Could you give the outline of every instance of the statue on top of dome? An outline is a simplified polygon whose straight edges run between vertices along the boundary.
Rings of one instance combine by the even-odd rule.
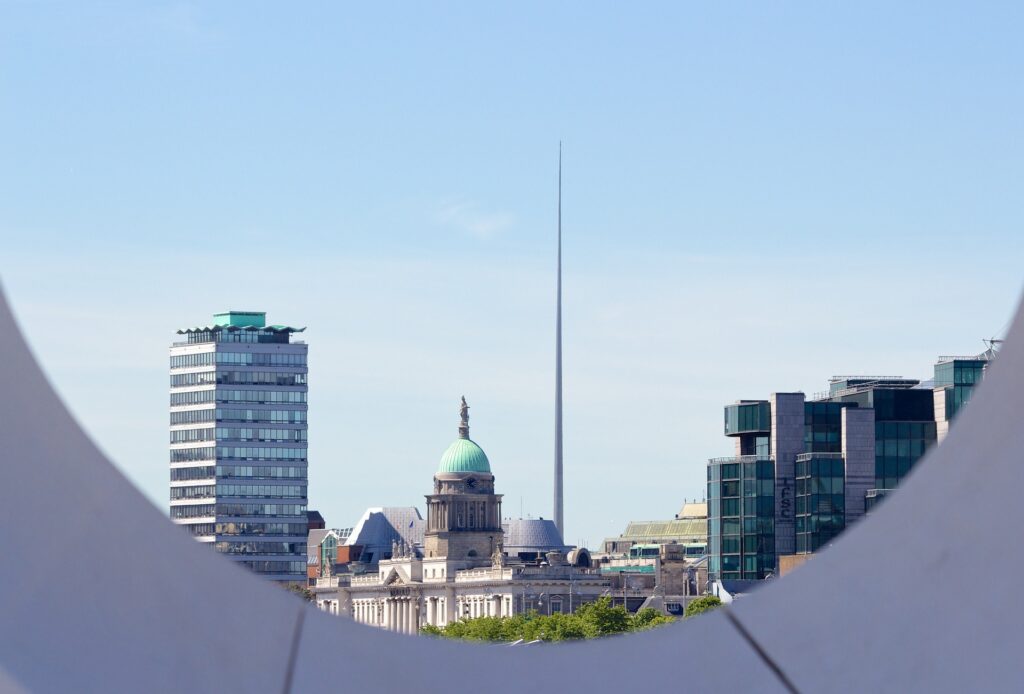
[[[461,397],[460,415],[459,438],[469,439],[469,407],[464,396]]]

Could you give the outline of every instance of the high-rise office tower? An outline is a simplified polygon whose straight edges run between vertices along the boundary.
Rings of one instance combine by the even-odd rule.
[[[173,343],[170,349],[170,514],[173,521],[186,527],[198,541],[212,544],[216,550],[270,580],[306,582],[307,495],[307,345],[291,337],[305,329],[265,324],[265,313],[232,311],[214,315],[213,325],[179,330],[186,340]]]

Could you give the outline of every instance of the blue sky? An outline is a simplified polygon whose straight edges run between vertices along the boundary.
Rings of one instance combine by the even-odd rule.
[[[861,372],[927,377],[938,354],[975,352],[1006,324],[1020,290],[1024,51],[1017,36],[1024,9],[1013,3],[646,4],[573,3],[341,5],[0,2],[0,278],[28,337],[58,389],[98,443],[156,504],[166,506],[166,349],[176,331],[228,308],[267,311],[272,322],[305,325],[311,351],[310,498],[334,526],[351,525],[367,505],[421,505],[439,456],[456,433],[458,396],[470,400],[474,437],[490,455],[507,515],[549,516],[551,509],[554,236],[558,140],[565,146],[566,539],[595,544],[633,519],[666,518],[703,491],[705,459],[732,451],[721,431],[722,404],[779,390],[821,391],[832,374]]]

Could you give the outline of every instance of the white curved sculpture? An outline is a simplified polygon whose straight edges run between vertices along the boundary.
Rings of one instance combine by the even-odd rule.
[[[935,449],[890,500],[805,567],[728,609],[658,631],[573,644],[511,648],[402,637],[323,614],[198,545],[154,508],[100,453],[62,405],[35,362],[0,295],[0,615],[0,691],[197,692],[379,691],[598,692],[699,690],[770,691],[975,691],[1012,689],[1024,682],[1024,660],[1019,656],[1024,609],[1014,594],[1024,562],[1014,543],[1020,534],[1016,513],[1024,487],[1024,351],[1020,312],[993,370],[942,446]]]

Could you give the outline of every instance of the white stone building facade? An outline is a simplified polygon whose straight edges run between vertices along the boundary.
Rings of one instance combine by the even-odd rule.
[[[413,635],[426,625],[443,627],[457,620],[484,616],[507,617],[534,610],[544,614],[568,612],[609,592],[610,582],[591,567],[587,550],[565,551],[559,537],[557,547],[529,562],[521,560],[522,552],[510,558],[503,545],[505,533],[501,521],[501,495],[494,494],[494,480],[486,454],[468,436],[468,409],[463,399],[459,437],[445,453],[434,479],[434,493],[427,496],[427,519],[422,548],[395,543],[390,558],[380,560],[372,573],[344,574],[318,580],[314,590],[318,606],[331,613],[349,616],[359,623]]]

